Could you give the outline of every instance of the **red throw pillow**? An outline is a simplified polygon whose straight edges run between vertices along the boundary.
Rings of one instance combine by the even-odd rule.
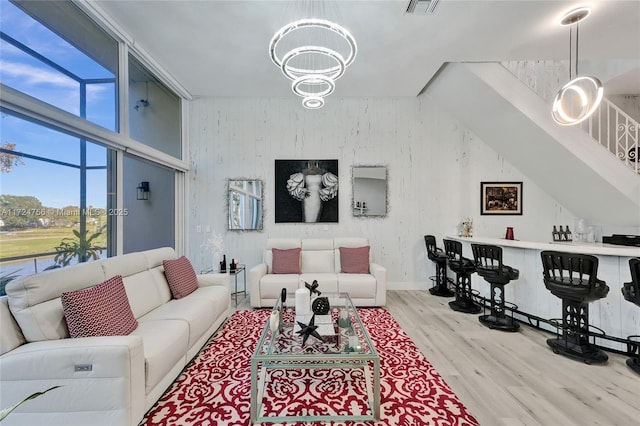
[[[196,274],[190,262],[184,255],[179,258],[174,260],[164,260],[163,263],[165,275],[172,294],[173,298],[178,299],[183,298],[198,289],[198,283]]]
[[[273,248],[272,251],[272,272],[275,274],[300,274],[300,256],[301,248],[288,249],[284,250]]]
[[[64,313],[70,336],[74,338],[82,337],[127,335],[137,328],[138,323],[133,314],[126,294],[121,275],[117,275],[93,287],[81,290],[62,293],[61,298]]]
[[[344,273],[359,273],[364,274],[369,273],[369,258],[370,246],[366,246],[362,247],[354,248],[339,247],[340,253],[341,271]]]

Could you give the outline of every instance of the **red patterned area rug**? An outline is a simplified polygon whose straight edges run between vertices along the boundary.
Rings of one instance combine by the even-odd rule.
[[[247,310],[235,312],[231,318],[183,372],[141,422],[141,426],[234,425],[241,426],[250,425],[250,359],[269,315],[270,310]],[[479,425],[474,418],[386,309],[357,309],[369,333],[381,359],[381,422],[367,421],[290,423],[286,425],[331,425],[368,426]],[[366,390],[362,370],[335,371],[318,369],[291,373],[295,370],[275,370],[273,380],[277,385],[266,387],[264,410],[280,414],[284,412],[311,413],[324,409],[359,411],[366,413],[369,409],[364,400]]]

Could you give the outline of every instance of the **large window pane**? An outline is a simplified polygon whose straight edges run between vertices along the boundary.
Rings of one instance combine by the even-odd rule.
[[[180,98],[173,93],[150,72],[134,58],[129,56],[129,65],[130,137],[138,141],[177,158],[181,158],[181,117]]]
[[[12,115],[3,114],[0,123],[5,141],[0,150],[2,188],[0,192],[0,276],[11,274],[23,275],[38,272],[55,264],[54,256],[65,241],[72,245],[80,241],[73,231],[89,234],[100,233],[92,242],[92,246],[106,249],[109,230],[107,223],[108,205],[107,200],[107,159],[110,154],[107,148]],[[81,260],[77,254],[72,254],[65,258],[58,258],[57,264],[62,264],[66,259],[71,264]],[[106,256],[107,252],[103,250],[99,255]],[[79,149],[83,145],[87,146],[85,150]],[[0,295],[4,289],[0,287]]]
[[[16,1],[0,0],[1,9],[0,78],[4,84],[73,114],[86,118],[90,121],[111,130],[117,130],[116,119],[116,88],[118,44],[69,1]]]

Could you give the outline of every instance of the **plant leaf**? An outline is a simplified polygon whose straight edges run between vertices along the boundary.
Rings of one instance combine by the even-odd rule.
[[[54,389],[62,387],[58,385],[59,386],[54,386],[44,391],[34,393],[16,404],[7,408],[0,410],[0,422],[5,418],[14,410],[19,406],[24,403],[28,401],[36,398]]]

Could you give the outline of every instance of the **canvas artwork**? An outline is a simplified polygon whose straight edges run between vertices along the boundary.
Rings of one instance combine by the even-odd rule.
[[[317,223],[338,222],[338,160],[275,160],[275,223]]]
[[[522,215],[522,182],[481,182],[481,215]]]

